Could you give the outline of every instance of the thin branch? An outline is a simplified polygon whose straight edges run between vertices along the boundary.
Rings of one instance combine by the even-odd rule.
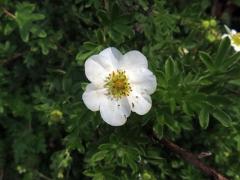
[[[42,173],[38,171],[36,172],[40,178],[47,180],[53,180]]]
[[[7,10],[8,9],[2,8],[3,12],[8,16],[14,19],[16,19],[16,16]]]
[[[12,56],[4,60],[2,60],[0,61],[0,65],[6,65],[10,64],[17,59],[23,56],[23,53],[17,53]]]
[[[200,161],[198,157],[190,152],[189,152],[185,149],[180,147],[172,142],[166,139],[163,139],[159,140],[154,134],[154,139],[160,143],[164,146],[169,150],[174,153],[178,155],[183,159],[194,166],[200,170],[205,174],[215,179],[216,180],[229,180],[229,179],[225,177],[221,174],[211,167],[205,164],[201,161]]]
[[[109,4],[108,0],[103,0],[105,9],[108,11],[109,11]]]
[[[0,180],[3,180],[4,176],[4,170],[2,169],[0,169]]]

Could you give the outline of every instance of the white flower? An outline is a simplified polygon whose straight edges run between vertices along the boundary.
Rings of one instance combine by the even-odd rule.
[[[231,42],[231,46],[233,47],[235,51],[240,51],[240,33],[235,30],[229,30],[228,28],[228,34],[225,34],[221,37],[223,38],[227,37],[229,38]]]
[[[154,93],[157,85],[156,78],[152,72],[148,68],[148,63],[146,58],[143,54],[136,50],[130,51],[123,55],[120,51],[115,48],[111,47],[101,51],[98,55],[94,55],[88,58],[85,63],[85,72],[86,76],[91,83],[87,85],[86,90],[83,94],[82,98],[86,106],[93,111],[100,111],[101,116],[106,123],[113,126],[120,126],[124,124],[132,111],[140,115],[144,115],[151,109],[152,103],[150,95]]]

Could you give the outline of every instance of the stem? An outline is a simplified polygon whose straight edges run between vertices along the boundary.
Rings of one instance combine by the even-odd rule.
[[[109,4],[108,0],[104,0],[104,6],[107,11],[109,11]]]
[[[168,149],[174,153],[178,155],[183,159],[194,166],[200,170],[205,174],[215,179],[216,180],[229,180],[229,179],[225,177],[221,174],[211,167],[205,164],[199,160],[199,158],[190,152],[189,152],[185,149],[180,147],[172,142],[166,139],[163,139],[159,140],[155,135],[154,138],[156,140]]]
[[[7,10],[8,9],[2,8],[3,12],[8,16],[14,19],[16,19],[16,16]]]
[[[18,53],[14,54],[12,57],[6,58],[8,59],[2,60],[0,61],[0,65],[6,65],[10,64],[17,59],[23,56],[23,53]]]
[[[37,172],[38,176],[43,179],[48,180],[53,180],[42,173],[38,171]]]
[[[4,176],[4,170],[2,169],[0,169],[0,180],[3,180]]]

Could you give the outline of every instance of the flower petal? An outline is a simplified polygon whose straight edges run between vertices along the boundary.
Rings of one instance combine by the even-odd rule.
[[[232,28],[231,33],[232,35],[237,34],[237,31],[233,29]]]
[[[155,92],[157,85],[157,83],[155,75],[149,70],[145,68],[140,68],[138,69],[126,70],[126,73],[129,79],[129,83],[133,86],[137,87],[137,88],[145,91],[149,94],[153,94]]]
[[[100,55],[94,55],[88,58],[85,63],[85,73],[88,80],[95,84],[103,84],[104,82],[104,81],[108,75],[110,73],[118,68],[118,59],[122,58],[122,54],[115,48],[110,48],[112,47],[105,49],[98,54]]]
[[[226,37],[230,38],[231,40],[231,36],[228,34],[224,34],[220,37],[223,39]]]
[[[101,51],[99,55],[103,56],[106,62],[107,61],[111,61],[113,65],[114,63],[116,69],[118,66],[118,62],[122,57],[123,56],[121,52],[117,49],[113,47],[108,47],[110,48],[107,48],[102,51]]]
[[[122,59],[120,61],[120,68],[124,69],[141,68],[146,68],[148,67],[148,63],[146,57],[140,52],[136,50],[132,50],[134,51],[130,51],[123,55]]]
[[[106,95],[107,91],[106,89],[99,89],[94,85],[92,83],[87,85],[86,90],[83,94],[82,97],[84,103],[87,107],[89,109],[92,111],[98,111],[100,106],[101,101],[105,98],[105,93]]]
[[[125,98],[123,98],[119,100],[114,100],[109,98],[105,98],[102,102],[100,106],[100,112],[101,116],[105,122],[112,126],[119,126],[124,125],[131,112],[131,109],[127,99]]]
[[[240,46],[233,44],[232,45],[232,46],[236,52],[240,51]]]
[[[103,84],[105,79],[107,76],[111,71],[113,67],[110,62],[105,61],[103,57],[99,55],[93,55],[86,60],[85,65],[85,72],[86,76],[90,82],[94,83],[95,84]]]
[[[137,90],[133,90],[131,94],[128,97],[129,104],[131,105],[131,109],[132,111],[138,113],[136,114],[142,115],[146,114],[151,109],[152,105],[152,101],[150,95],[149,96],[146,92]]]

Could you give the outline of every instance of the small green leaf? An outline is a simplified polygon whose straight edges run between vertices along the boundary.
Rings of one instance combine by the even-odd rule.
[[[174,72],[174,62],[170,57],[165,63],[165,70],[166,78],[169,79],[173,76]]]
[[[225,60],[226,56],[228,53],[230,49],[230,42],[229,38],[224,38],[221,42],[218,49],[217,53],[214,60],[215,60],[215,63],[218,67],[222,65],[224,60]]]
[[[91,55],[94,53],[90,51],[91,52],[80,52],[76,55],[76,59],[78,63],[78,64],[83,65],[85,60]]]
[[[223,126],[227,127],[231,126],[231,121],[232,123],[231,117],[223,111],[219,109],[217,109],[213,112],[212,116],[213,114],[214,118],[216,118]]]
[[[145,11],[147,11],[149,7],[148,6],[148,1],[142,0],[137,1],[139,2],[139,3]]]
[[[170,109],[172,114],[175,112],[176,108],[176,100],[174,98],[170,98],[170,102],[169,100],[170,105]]]
[[[6,26],[4,28],[4,35],[8,35],[12,33],[14,30],[14,25],[10,23],[6,24]]]
[[[223,64],[224,62],[223,67],[226,69],[233,66],[235,64],[240,60],[240,52],[237,52],[231,56],[227,59],[225,59],[227,60],[223,62]]]
[[[164,119],[162,115],[158,115],[157,118],[157,119],[154,124],[153,129],[153,130],[160,140],[163,136],[164,124]]]
[[[21,3],[17,5],[17,9],[15,13],[16,21],[18,25],[21,37],[24,42],[28,42],[29,38],[29,34],[33,26],[35,25],[34,22],[35,21],[43,20],[45,17],[44,15],[39,13],[35,13],[33,12],[35,9],[35,4],[27,3]]]
[[[201,61],[205,64],[207,68],[211,71],[213,70],[213,65],[211,56],[207,53],[203,52],[200,52],[199,54]]]
[[[188,115],[191,115],[191,109],[189,108],[189,104],[185,101],[183,101],[182,104],[182,108],[184,113]]]
[[[94,154],[91,158],[91,162],[93,163],[103,160],[108,153],[108,151],[106,150],[102,150],[104,151],[100,151]]]
[[[200,112],[199,114],[199,118],[200,126],[204,129],[206,129],[208,127],[209,121],[209,112],[205,109],[207,108],[203,108]]]
[[[28,42],[29,40],[29,32],[26,28],[22,28],[21,30],[20,28],[20,35],[22,39],[24,42]]]
[[[240,86],[240,79],[237,79],[229,81],[229,83],[237,86]]]
[[[86,59],[90,56],[100,51],[102,47],[103,46],[90,42],[85,42],[81,48],[81,51],[77,53],[76,58],[75,58],[77,61],[79,65],[83,65]]]
[[[177,121],[175,121],[172,117],[168,116],[164,116],[165,119],[164,122],[173,132],[180,133],[180,127]]]
[[[240,151],[240,135],[238,135],[234,137],[235,142],[236,140],[237,146],[237,150]]]
[[[230,105],[232,103],[231,99],[228,98],[223,96],[217,95],[211,95],[207,96],[206,100],[211,104],[216,106],[221,105]]]
[[[42,54],[47,55],[49,53],[49,49],[48,45],[49,45],[46,41],[40,40],[39,39],[38,43],[41,48]]]
[[[43,30],[39,32],[38,37],[43,38],[47,37],[47,33]]]

